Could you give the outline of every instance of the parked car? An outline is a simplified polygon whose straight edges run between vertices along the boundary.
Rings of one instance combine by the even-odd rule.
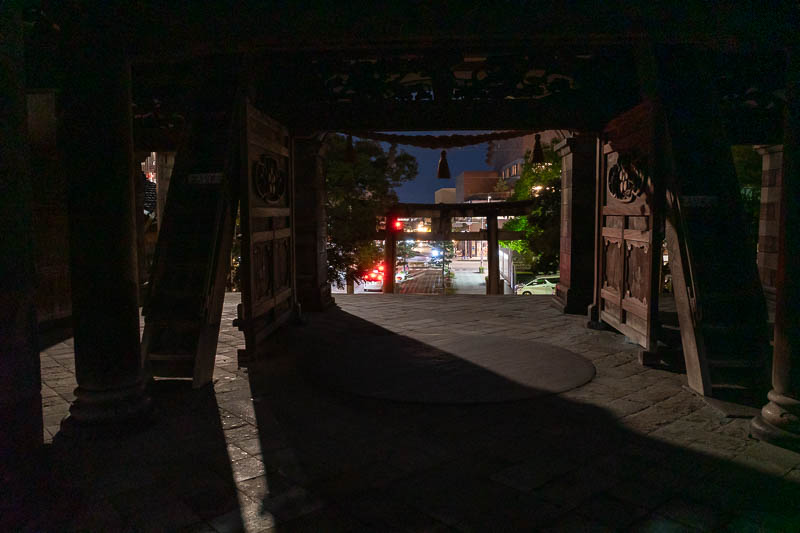
[[[516,294],[521,295],[532,295],[536,294],[551,295],[555,293],[555,288],[559,281],[559,275],[550,275],[548,276],[540,276],[533,280],[523,284],[518,284],[516,290]]]
[[[379,263],[364,278],[364,292],[370,292],[374,291],[379,292],[383,290],[383,284],[385,267],[384,267],[383,263]]]
[[[383,280],[376,280],[364,279],[364,292],[381,292],[383,289]]]

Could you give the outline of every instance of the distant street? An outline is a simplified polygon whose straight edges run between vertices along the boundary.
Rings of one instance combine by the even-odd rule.
[[[399,293],[404,294],[441,294],[442,290],[442,274],[441,269],[409,269],[409,279],[403,282],[397,284]]]
[[[479,272],[480,262],[473,260],[455,260],[451,265],[454,276],[451,288],[447,294],[486,294],[485,273]],[[396,283],[396,292],[400,294],[442,294],[442,273],[440,268],[414,268],[409,270],[407,280]],[[364,284],[355,284],[355,294],[379,294],[381,291],[364,291]],[[345,289],[332,285],[332,293],[346,293]],[[508,285],[504,283],[506,294],[512,293]]]

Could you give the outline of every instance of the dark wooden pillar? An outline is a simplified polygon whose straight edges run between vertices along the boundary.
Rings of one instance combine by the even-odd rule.
[[[778,145],[758,147],[757,151],[762,157],[762,176],[761,199],[759,221],[757,262],[759,275],[767,304],[769,320],[769,325],[774,326],[778,250],[780,204],[783,170],[783,145]]]
[[[488,215],[487,220],[488,261],[487,294],[494,295],[499,294],[503,294],[503,286],[500,281],[499,268],[498,231],[498,226],[497,215]]]
[[[63,160],[58,143],[57,91],[53,90],[35,90],[27,93],[28,158],[32,190],[33,238],[35,245],[36,285],[36,310],[39,327],[39,347],[49,346],[61,340],[71,337],[71,299],[70,292],[67,182],[63,167]]]
[[[116,18],[110,12],[64,29],[71,34],[71,68],[64,92],[63,134],[69,180],[71,273],[77,387],[75,401],[71,408],[71,421],[82,423],[123,421],[146,412],[150,402],[145,392],[144,367],[140,349],[134,204],[134,176],[132,143],[130,67],[123,47],[119,41],[120,29],[111,25]]]
[[[554,304],[565,313],[576,314],[585,314],[593,300],[594,272],[595,191],[599,140],[593,136],[580,136],[566,139],[555,147],[562,161],[561,185],[562,189],[560,242],[560,281],[556,288]]]
[[[751,430],[755,437],[783,446],[800,449],[800,304],[800,211],[800,50],[792,49],[788,57],[783,163],[783,179],[780,196],[778,252],[776,278],[776,305],[772,378],[772,389],[768,394],[769,403],[764,406],[760,415],[752,420]]]
[[[603,187],[605,180],[604,176],[605,170],[602,164],[603,158],[598,154],[595,174],[593,203],[590,210],[595,220],[592,235],[593,258],[591,303],[588,308],[587,316],[588,320],[587,327],[593,329],[605,329],[605,325],[600,319],[602,280],[602,274],[603,248],[604,244],[602,232],[602,213],[604,200]]]
[[[294,143],[295,200],[295,216],[294,220],[295,228],[297,297],[303,311],[321,311],[333,302],[327,277],[326,228],[324,156],[321,152],[323,145],[319,138],[314,137],[310,139],[295,138]]]
[[[42,442],[42,407],[35,296],[32,208],[32,191],[27,152],[25,79],[21,9],[14,7],[0,9],[0,126],[0,188],[4,207],[0,211],[2,234],[0,241],[0,355],[0,478],[6,498],[0,498],[0,515],[15,515],[24,495],[17,492],[17,481],[24,480],[25,470],[32,466],[31,455]]]
[[[385,267],[383,287],[383,293],[391,294],[395,292],[395,267],[397,255],[396,249],[397,233],[394,229],[391,217],[387,217],[386,228],[386,233],[384,249],[384,263]]]

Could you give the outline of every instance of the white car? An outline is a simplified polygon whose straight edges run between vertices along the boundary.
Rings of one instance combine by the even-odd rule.
[[[517,285],[516,294],[521,295],[532,295],[536,294],[547,295],[553,295],[555,292],[555,288],[559,281],[559,275],[551,275],[547,276],[539,277],[524,284]]]
[[[383,289],[383,280],[378,280],[364,279],[364,286],[363,290],[366,292],[381,292]]]

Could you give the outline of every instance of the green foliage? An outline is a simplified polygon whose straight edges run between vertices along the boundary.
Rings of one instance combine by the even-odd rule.
[[[341,135],[329,135],[326,140],[326,175],[328,239],[327,247],[328,259],[328,280],[341,286],[348,281],[360,280],[382,257],[382,248],[374,241],[378,217],[383,215],[390,206],[398,201],[393,187],[416,177],[418,171],[416,158],[404,152],[384,151],[379,143],[367,140],[356,140],[351,153],[347,147],[347,138]]]
[[[544,149],[545,163],[541,164],[532,163],[530,151],[526,152],[520,178],[515,184],[513,193],[510,200],[527,200],[536,196],[536,194],[548,188],[556,188],[560,189],[561,171],[561,163],[560,159],[553,149]],[[538,190],[535,190],[536,187],[542,187]]]
[[[762,166],[762,158],[750,145],[736,145],[731,148],[734,166],[740,188],[740,193],[744,209],[747,227],[749,244],[755,255],[755,245],[758,236],[761,196]]]
[[[762,166],[762,157],[749,145],[736,145],[731,148],[734,165],[738,181],[741,187],[754,187],[761,188]]]
[[[511,187],[505,179],[501,177],[497,182],[494,188],[494,192],[505,192],[510,191]]]
[[[512,241],[502,241],[501,245],[517,252],[531,265],[531,271],[535,273],[554,271],[558,269],[560,244],[561,168],[560,157],[551,149],[544,149],[545,164],[532,164],[530,152],[526,153],[520,178],[515,185],[511,200],[535,200],[531,214],[507,220],[502,229],[523,232],[525,236],[524,240]]]

